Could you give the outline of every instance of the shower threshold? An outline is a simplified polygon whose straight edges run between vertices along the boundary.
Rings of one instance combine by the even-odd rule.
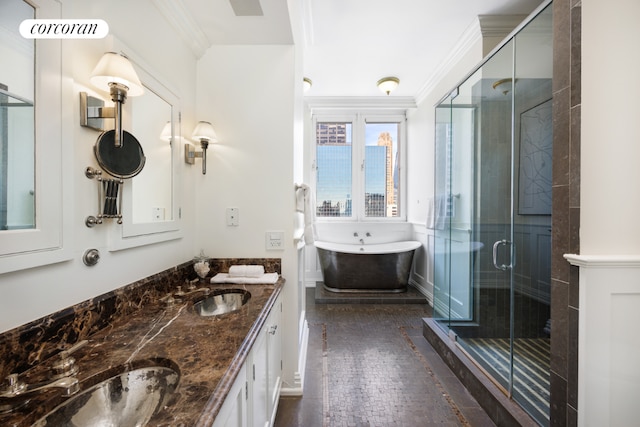
[[[527,426],[539,426],[540,424],[535,420],[517,403],[506,395],[503,388],[490,379],[485,370],[480,368],[478,364],[471,359],[466,351],[447,335],[435,319],[425,318],[423,322],[423,335],[459,379],[465,387],[487,413],[497,426],[510,426],[514,425]]]
[[[550,398],[550,338],[516,338],[514,342],[514,364],[513,397],[527,412],[543,426],[549,426]],[[509,339],[495,338],[473,338],[464,340],[464,349],[469,353],[471,358],[489,372],[493,376],[499,378],[502,384],[508,384],[510,372],[510,348]]]

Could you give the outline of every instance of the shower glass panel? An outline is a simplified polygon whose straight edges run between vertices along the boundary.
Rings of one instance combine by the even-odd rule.
[[[435,116],[435,188],[434,197],[430,202],[427,226],[433,230],[434,276],[434,290],[433,317],[446,327],[450,325],[451,313],[450,287],[451,283],[450,276],[451,269],[449,251],[449,244],[451,231],[445,213],[446,203],[451,195],[450,187],[451,177],[451,129],[452,125],[450,100],[449,98],[436,107]]]
[[[552,124],[551,105],[552,83],[552,10],[548,1],[510,38],[504,42],[436,107],[435,142],[435,191],[427,223],[433,231],[434,272],[434,317],[444,329],[505,394],[516,401],[541,425],[549,426],[550,312]]]
[[[513,228],[516,256],[512,285],[513,305],[513,398],[538,421],[545,426],[549,424],[550,378],[550,298],[551,252],[552,152],[552,60],[544,61],[539,58],[552,58],[552,7],[548,7],[515,36],[516,50],[514,73],[515,88],[514,105],[514,195],[516,203],[514,207]]]
[[[474,167],[473,154],[475,131],[475,107],[468,102],[470,98],[464,94],[466,87],[461,87],[454,91],[446,105],[436,108],[436,162],[443,168],[436,168],[436,192],[431,205],[430,226],[434,231],[434,251],[436,258],[434,273],[434,315],[443,320],[473,320],[473,294],[472,278],[476,253],[483,245],[472,240],[473,174]]]
[[[458,154],[454,156],[452,180],[464,182],[459,204],[467,199],[465,216],[469,219],[466,243],[459,237],[454,239],[455,229],[452,224],[452,238],[451,259],[458,259],[458,265],[452,265],[452,270],[473,269],[470,279],[463,283],[452,281],[451,289],[468,287],[475,303],[470,321],[451,323],[451,329],[458,337],[459,344],[485,368],[506,393],[510,393],[512,376],[511,348],[512,303],[511,298],[513,235],[512,227],[513,197],[512,166],[513,151],[512,142],[512,91],[509,79],[513,72],[514,44],[513,40],[503,46],[485,65],[459,86],[459,93],[452,101],[452,110],[474,111],[474,121],[463,115],[452,114],[452,129],[464,129],[475,136],[474,140],[464,144],[457,143],[460,138],[452,138],[455,151],[463,151],[466,155]],[[468,248],[464,257],[453,250],[454,243]],[[492,347],[500,345],[500,351],[494,352]],[[495,84],[505,80],[505,87]]]

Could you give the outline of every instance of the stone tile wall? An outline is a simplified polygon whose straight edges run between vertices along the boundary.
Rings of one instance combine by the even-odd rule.
[[[577,378],[578,318],[579,314],[578,297],[578,268],[570,265],[562,256],[567,253],[579,253],[580,200],[580,117],[581,97],[580,92],[581,36],[581,0],[554,0],[553,5],[554,33],[554,65],[553,88],[554,129],[553,154],[553,194],[551,314],[552,321],[551,358],[551,426],[577,426]]]

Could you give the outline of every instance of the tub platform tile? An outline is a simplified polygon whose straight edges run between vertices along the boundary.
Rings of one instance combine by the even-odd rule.
[[[358,292],[359,293],[339,292],[332,292],[325,289],[322,282],[316,282],[315,291],[315,302],[318,304],[424,304],[428,303],[426,296],[409,284],[406,292],[394,293]]]

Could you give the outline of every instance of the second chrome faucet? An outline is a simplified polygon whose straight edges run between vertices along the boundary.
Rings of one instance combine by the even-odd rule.
[[[28,384],[21,380],[19,374],[13,373],[7,376],[5,380],[0,386],[0,413],[12,412],[15,409],[28,403],[30,396],[36,393],[51,389],[61,389],[64,396],[70,396],[78,392],[80,387],[77,379],[74,375],[78,373],[77,361],[70,355],[86,345],[89,341],[83,340],[69,348],[61,351],[56,357],[58,360],[50,366],[49,380],[43,381],[38,383]]]

